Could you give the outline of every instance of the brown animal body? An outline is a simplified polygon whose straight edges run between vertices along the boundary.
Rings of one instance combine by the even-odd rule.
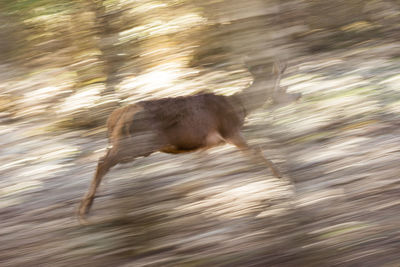
[[[230,96],[225,96],[208,93],[172,98],[165,98],[157,100],[143,101],[114,110],[110,116],[107,123],[110,147],[107,151],[106,155],[99,160],[95,175],[88,192],[82,201],[79,210],[80,219],[84,217],[89,211],[102,178],[112,167],[119,163],[125,163],[133,161],[136,157],[147,156],[157,151],[174,154],[206,149],[226,143],[232,144],[265,163],[276,177],[281,177],[280,173],[273,163],[265,157],[260,149],[250,148],[240,133],[247,114],[264,103],[266,99],[282,103],[290,103],[299,98],[300,94],[289,94],[284,90],[278,90],[279,81],[284,69],[278,72],[275,89],[272,93],[264,88],[262,103],[254,104],[256,98],[260,101],[260,96],[252,94],[270,84],[268,79],[253,70],[254,82],[246,91]]]

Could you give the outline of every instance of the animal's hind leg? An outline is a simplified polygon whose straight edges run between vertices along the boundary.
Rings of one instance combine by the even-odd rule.
[[[242,151],[248,155],[249,155],[254,159],[262,162],[268,166],[275,177],[281,178],[282,176],[279,170],[272,161],[265,157],[262,151],[259,147],[253,148],[255,147],[250,147],[244,138],[239,134],[238,134],[234,136],[226,139],[227,142],[232,144],[239,148]]]
[[[99,159],[95,175],[92,181],[88,192],[82,200],[79,209],[79,216],[82,220],[86,214],[88,214],[91,207],[93,203],[96,191],[104,175],[108,172],[111,167],[115,166],[118,162],[117,156],[115,150],[109,149],[104,157]]]
[[[146,134],[140,134],[123,139],[119,142],[114,144],[112,148],[107,151],[106,155],[99,160],[98,163],[95,175],[92,181],[88,192],[81,202],[79,209],[79,216],[82,222],[84,220],[84,216],[88,214],[94,200],[97,188],[100,184],[103,177],[112,167],[119,163],[126,163],[134,161],[135,158],[142,156],[147,156],[159,149],[159,142],[155,134],[150,132]]]

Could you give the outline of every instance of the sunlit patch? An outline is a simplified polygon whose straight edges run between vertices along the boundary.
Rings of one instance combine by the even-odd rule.
[[[144,25],[139,26],[123,31],[119,33],[120,41],[124,42],[136,38],[142,38],[148,36],[155,36],[171,34],[178,32],[187,30],[194,27],[197,27],[206,23],[207,23],[207,19],[195,13],[190,13],[177,17],[169,21],[160,20],[156,20]]]
[[[228,188],[224,187],[215,187],[211,189],[208,189],[208,192],[214,192],[214,194],[210,194],[210,197],[200,201],[185,205],[179,208],[180,211],[191,212],[201,212],[201,213],[224,218],[238,218],[257,213],[262,217],[265,215],[260,215],[266,208],[264,201],[275,199],[290,198],[291,193],[280,181],[270,180],[265,180],[263,181],[251,182],[243,185],[233,186]],[[281,214],[287,210],[281,207],[273,212],[270,210],[275,215]],[[194,196],[202,192],[195,192],[191,194]]]
[[[176,81],[180,76],[178,69],[170,69],[166,68],[163,70],[161,69],[152,71],[146,74],[142,77],[150,86],[158,88],[164,87],[168,87],[172,85],[174,81]]]
[[[299,207],[303,207],[324,203],[328,203],[325,205],[329,205],[335,201],[336,199],[341,198],[344,196],[344,190],[342,189],[327,189],[325,190],[319,189],[319,191],[315,191],[310,193],[304,194],[303,194],[301,198],[299,198],[298,205]]]
[[[60,106],[58,110],[58,113],[70,113],[80,109],[83,109],[93,107],[101,98],[100,94],[105,88],[106,87],[102,84],[95,84],[97,85],[92,85],[88,86],[81,91],[65,99],[65,100]]]
[[[388,105],[387,105],[386,109],[390,112],[397,114],[399,114],[400,112],[400,101],[396,101],[392,103]]]
[[[341,91],[345,92],[356,87],[360,87],[368,85],[369,81],[359,75],[348,75],[339,78],[331,79],[322,79],[321,77],[313,76],[298,77],[293,81],[299,81],[295,84],[291,85],[291,90],[309,94],[318,92],[320,94],[325,94],[334,92]],[[284,83],[292,83],[294,82],[289,80]]]
[[[49,86],[43,88],[26,93],[25,96],[27,99],[28,97],[30,101],[39,101],[50,97],[54,97],[55,95],[59,90],[59,87]]]
[[[193,13],[190,13],[176,18],[170,21],[165,23],[164,21],[156,21],[155,24],[150,33],[150,35],[172,34],[173,33],[179,31],[183,31],[188,29],[192,27],[198,26],[202,24],[206,23],[207,19],[202,17],[197,14]]]
[[[371,227],[373,225],[368,225],[364,222],[356,221],[352,221],[350,222],[342,223],[327,227],[316,230],[311,232],[311,234],[314,234],[323,235],[326,237],[332,237],[357,231],[364,230],[367,228]]]
[[[201,92],[211,92],[224,95],[231,95],[242,90],[253,80],[249,76],[243,77],[242,70],[234,73],[223,71],[215,71],[198,76],[200,70],[187,67],[187,57],[183,55],[178,59],[174,60],[151,68],[141,75],[125,79],[118,85],[118,93],[123,96],[123,102],[130,103],[150,99],[166,97],[172,97],[190,95]],[[141,54],[144,57],[162,52],[169,51],[169,48],[163,47]],[[236,79],[231,78],[234,74]]]
[[[177,62],[166,63],[152,68],[147,72],[139,76],[130,79],[126,79],[120,86],[120,90],[124,91],[128,91],[136,89],[140,91],[140,94],[145,95],[152,97],[159,97],[172,96],[177,93],[176,86],[179,86],[181,79],[188,75],[192,74],[197,71],[183,68],[183,63],[176,61]],[[187,94],[190,93],[190,88],[187,89],[189,90],[183,94]]]
[[[344,26],[340,28],[343,31],[357,32],[369,30],[373,29],[374,27],[372,24],[366,21],[358,21]]]
[[[384,85],[388,87],[393,90],[399,91],[400,89],[400,75],[395,75],[379,83],[380,84]]]
[[[2,166],[0,166],[0,171],[3,171],[12,168],[21,166],[27,162],[37,159],[39,158],[37,157],[24,157],[23,159],[19,159],[8,163],[2,164]]]
[[[298,70],[304,71],[316,69],[320,69],[333,66],[342,64],[344,62],[342,59],[332,58],[330,59],[326,59],[323,61],[309,61],[306,63],[299,64],[298,68],[300,69]]]
[[[23,171],[16,175],[19,177],[23,178],[28,177],[31,179],[36,179],[38,180],[47,178],[51,178],[58,174],[71,164],[64,164],[46,163],[42,163],[44,164],[39,164],[23,169]],[[29,180],[32,181],[37,181],[35,180]]]
[[[24,202],[23,198],[12,198],[10,199],[2,199],[0,202],[0,209],[19,204]],[[1,193],[2,194],[0,191],[0,197],[2,196]]]
[[[298,158],[305,163],[308,162],[312,162],[323,161],[339,157],[344,157],[351,154],[353,150],[354,151],[358,150],[359,146],[367,142],[371,138],[363,137],[357,137],[359,138],[354,138],[347,140],[342,140],[339,144],[335,144],[328,146],[321,150],[317,150],[311,151],[306,154],[299,156]]]
[[[121,86],[121,90],[126,90],[130,88],[135,88],[140,87],[145,92],[153,89],[157,89],[171,86],[178,78],[183,75],[179,72],[180,64],[176,63],[169,63],[159,66],[155,67],[148,72],[144,74],[125,81]]]
[[[9,196],[14,194],[19,193],[23,191],[35,189],[40,187],[40,186],[44,183],[38,180],[30,180],[28,181],[20,182],[13,185],[4,187],[1,189],[0,190],[0,197],[4,197]]]
[[[31,152],[35,155],[42,161],[51,160],[65,159],[78,153],[79,152],[78,147],[62,143],[56,142],[54,142],[54,143],[46,145],[37,149]]]
[[[167,7],[167,5],[166,3],[154,2],[151,2],[147,3],[143,3],[138,6],[132,10],[135,12],[137,12],[144,13],[150,11],[157,8],[163,7]]]

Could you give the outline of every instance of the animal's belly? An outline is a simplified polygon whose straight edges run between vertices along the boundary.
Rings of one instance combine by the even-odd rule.
[[[199,149],[200,149],[200,147],[188,148],[177,147],[172,145],[168,145],[168,146],[163,147],[160,151],[165,153],[174,154],[186,153],[195,151]]]
[[[189,136],[178,138],[180,136],[175,136],[175,138],[171,138],[169,144],[163,147],[160,151],[166,153],[170,153],[174,154],[190,152],[195,151],[199,149],[207,149],[225,143],[225,142],[218,132],[210,133],[204,137],[200,138],[189,138]]]

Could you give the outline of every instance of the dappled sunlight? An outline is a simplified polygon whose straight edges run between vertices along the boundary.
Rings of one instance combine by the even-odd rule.
[[[172,34],[188,30],[193,27],[198,27],[207,22],[206,18],[204,18],[197,14],[193,13],[189,13],[175,18],[168,21],[164,21],[159,19],[155,19],[148,24],[132,28],[119,33],[121,42],[129,41],[135,38],[142,38],[158,36],[168,34]]]
[[[29,181],[17,183],[13,185],[5,187],[0,190],[0,197],[7,197],[13,194],[21,193],[22,192],[26,190],[36,189],[37,188],[41,187],[41,186],[43,182],[42,182],[35,180],[31,180]]]
[[[283,188],[282,184],[273,181],[270,179],[265,181],[251,182],[245,184],[233,186],[223,186],[209,189],[215,194],[203,200],[179,207],[178,210],[181,212],[197,212],[203,214],[204,216],[208,216],[234,219],[253,215],[253,214],[262,212],[269,206],[267,201],[280,198],[287,199],[291,193]],[[188,196],[195,199],[197,194],[205,196],[205,192],[195,192]],[[277,215],[285,210],[280,209]]]
[[[400,48],[399,41],[400,5],[394,0],[287,1],[239,0],[196,1],[184,0],[114,0],[74,1],[23,0],[3,1],[0,7],[0,185],[0,265],[5,267],[30,266],[334,266],[400,266],[398,251],[400,214],[399,187],[400,135],[398,116],[400,112]]]
[[[148,2],[142,1],[142,3],[141,3],[134,8],[132,9],[131,13],[134,14],[137,12],[140,13],[145,13],[154,9],[159,8],[165,7],[169,6],[165,3],[164,3],[157,1]],[[129,4],[129,3],[136,4],[135,2],[138,2],[135,0],[132,1],[130,0],[126,1],[124,1],[124,3]]]
[[[133,89],[138,93],[124,99],[124,102],[133,102],[139,99],[152,99],[157,98],[190,95],[201,92],[213,92],[226,95],[231,95],[242,90],[251,81],[249,77],[245,77],[236,81],[231,81],[227,80],[218,84],[215,84],[215,80],[220,80],[227,79],[231,73],[227,72],[215,72],[201,76],[200,78],[196,76],[200,73],[200,70],[189,68],[185,68],[183,62],[175,61],[174,62],[162,64],[155,67],[151,68],[146,72],[138,76],[125,79],[119,86],[119,93],[128,96]],[[195,80],[191,77],[196,77]]]
[[[335,143],[331,145],[327,145],[324,150],[318,150],[305,154],[301,157],[298,159],[301,160],[305,163],[310,161],[313,162],[323,161],[333,157],[345,157],[350,154],[356,152],[358,147],[369,140],[371,140],[368,138],[359,137],[361,138],[346,140],[342,140],[339,144]]]
[[[136,77],[129,79],[125,80],[121,85],[120,90],[124,91],[128,91],[134,89],[139,89],[141,94],[144,96],[148,95],[152,97],[158,97],[173,96],[174,92],[180,92],[173,86],[179,86],[179,84],[185,76],[196,73],[195,69],[194,71],[186,70],[182,68],[182,63],[176,62],[166,63],[150,69],[148,72]],[[189,87],[187,94],[194,93],[190,92],[190,88]]]
[[[87,109],[95,105],[101,99],[100,92],[105,89],[104,85],[98,84],[100,85],[95,85],[89,86],[83,89],[79,92],[65,99],[64,103],[61,104],[58,110],[59,113],[71,113],[75,111],[76,110],[83,109]]]
[[[57,93],[59,90],[59,88],[53,86],[49,86],[49,87],[40,88],[40,89],[30,92],[29,92],[25,94],[25,98],[29,99],[29,101],[35,102],[43,100],[50,97],[54,97]]]
[[[9,169],[12,168],[21,166],[25,165],[23,164],[32,160],[39,159],[36,157],[24,157],[24,159],[21,159],[9,162],[4,164],[0,167],[0,171],[4,171]]]
[[[400,75],[395,75],[391,77],[380,82],[379,84],[387,86],[391,89],[395,90],[399,90],[400,86]]]
[[[300,196],[302,196],[299,202],[298,203],[299,207],[303,207],[308,206],[323,204],[322,207],[328,207],[336,202],[340,201],[340,199],[344,197],[344,191],[341,189],[325,189],[319,188],[318,191],[315,191],[311,193],[305,193]]]

